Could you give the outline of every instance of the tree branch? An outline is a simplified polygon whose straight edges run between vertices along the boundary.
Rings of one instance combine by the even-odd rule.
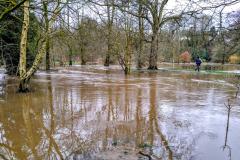
[[[2,14],[1,12],[0,18],[0,22],[10,13],[14,11],[20,7],[26,0],[23,0],[11,8],[7,8]]]

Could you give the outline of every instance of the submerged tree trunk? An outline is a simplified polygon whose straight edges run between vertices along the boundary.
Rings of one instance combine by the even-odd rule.
[[[131,32],[131,28],[130,19],[131,18],[127,17],[126,28],[126,46],[124,58],[125,66],[124,70],[125,74],[129,74],[131,70],[131,62],[133,51],[133,42],[132,44],[133,38]]]
[[[113,23],[115,8],[113,4],[114,4],[114,0],[110,0],[111,1],[109,4],[109,0],[108,0],[107,1],[107,15],[108,19],[107,26],[108,27],[107,30],[108,28],[107,42],[108,49],[106,55],[104,63],[104,66],[109,66],[110,64],[110,56],[111,56],[113,51],[111,50],[113,50],[112,33]]]
[[[105,58],[104,66],[109,66],[110,65],[110,54],[109,54],[109,49],[108,49],[106,57]],[[109,48],[109,47],[108,47]]]
[[[29,92],[29,85],[30,79],[26,79],[24,78],[20,80],[19,88],[18,91],[24,93]]]
[[[41,47],[34,60],[33,64],[29,70],[24,74],[21,76],[20,77],[20,81],[19,90],[17,91],[22,92],[26,92],[30,91],[29,85],[30,81],[30,80],[32,76],[36,71],[38,68],[39,64],[40,64],[45,53],[46,41],[45,37],[40,43],[41,43]],[[20,57],[20,59],[22,58],[24,57]]]
[[[70,52],[69,57],[69,66],[72,66],[73,62],[72,61],[72,54]]]
[[[72,45],[68,44],[69,54],[68,56],[69,60],[68,58],[69,64],[69,66],[72,66],[73,64],[72,55],[73,55],[71,46]]]
[[[24,18],[23,23],[21,36],[20,49],[20,54],[19,69],[20,79],[19,92],[26,92],[30,89],[28,87],[29,85],[29,80],[25,78],[26,72],[26,56],[27,44],[27,40],[29,25],[29,4],[30,6],[29,0],[28,0],[24,2]]]
[[[28,92],[29,90],[29,86],[30,80],[32,76],[36,71],[44,56],[46,52],[47,40],[50,37],[48,37],[50,34],[50,28],[53,23],[56,19],[57,16],[62,8],[59,7],[59,4],[58,7],[55,11],[54,11],[50,21],[49,22],[48,28],[47,29],[45,34],[44,32],[43,38],[39,41],[39,45],[40,47],[37,54],[36,55],[33,63],[30,69],[27,72],[26,65],[26,56],[27,44],[27,40],[29,25],[29,11],[30,1],[28,0],[24,2],[24,17],[22,30],[20,48],[20,63],[19,65],[20,77],[19,92]],[[60,3],[59,1],[58,4]]]
[[[111,40],[112,34],[112,24],[108,24],[108,30],[107,43],[107,47],[108,47],[105,59],[104,66],[109,66],[110,64],[110,56],[112,53],[112,44]],[[109,21],[108,23],[110,23]]]
[[[125,74],[129,74],[131,70],[131,61],[132,51],[133,53],[132,48],[132,38],[130,34],[131,34],[128,30],[127,36],[127,40],[125,41],[127,41],[125,54],[124,58],[125,66],[124,70]]]
[[[155,70],[159,69],[157,67],[157,44],[158,46],[157,41],[157,32],[154,32],[152,36],[151,47],[150,55],[149,60],[149,65],[148,69],[151,70]]]
[[[83,46],[81,46],[81,65],[86,65],[86,61],[85,52],[85,48],[84,50]]]

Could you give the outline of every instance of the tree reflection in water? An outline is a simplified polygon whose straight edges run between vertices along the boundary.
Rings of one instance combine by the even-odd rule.
[[[237,105],[238,101],[238,97],[240,89],[240,78],[236,76],[237,78],[234,79],[234,83],[236,87],[236,89],[235,93],[233,97],[228,99],[227,103],[224,104],[227,110],[227,119],[226,126],[225,137],[224,144],[222,148],[223,148],[223,152],[226,149],[228,152],[228,156],[229,160],[233,159],[232,158],[232,148],[229,146],[228,141],[228,137],[230,122],[231,111],[232,111],[234,105]]]
[[[162,153],[157,155],[171,159],[173,158],[173,154],[166,137],[162,132],[159,122],[157,110],[157,87],[156,80],[151,81],[149,91],[149,95],[145,95],[148,91],[140,85],[136,89],[127,76],[120,83],[114,86],[108,85],[105,89],[91,90],[82,87],[78,88],[71,87],[67,85],[63,87],[57,87],[48,76],[48,83],[43,88],[41,92],[28,93],[23,95],[19,94],[14,94],[8,97],[4,107],[0,107],[1,111],[1,153],[2,157],[7,158],[14,157],[20,159],[90,159],[96,157],[99,151],[106,151],[113,147],[124,146],[131,146],[136,149],[135,154],[143,147],[144,151],[148,152],[154,156],[152,147],[155,146],[163,147]],[[92,94],[99,95],[106,95],[106,100],[93,97],[91,101],[87,100],[88,96]],[[156,139],[157,134],[161,140]],[[105,105],[95,106],[100,103]],[[148,116],[145,112],[149,110]],[[149,103],[149,107],[145,105]],[[149,146],[145,145],[149,142]],[[165,150],[167,154],[164,154]]]
[[[197,126],[193,130],[192,125],[200,125],[194,117],[188,121],[188,112],[192,114],[194,110],[201,111],[201,106],[191,105],[192,101],[199,100],[199,95],[205,100],[209,97],[208,102],[212,103],[211,95],[217,93],[212,90],[207,94],[202,94],[205,90],[199,87],[200,83],[191,81],[191,76],[186,75],[175,78],[163,77],[159,78],[157,74],[152,74],[140,76],[132,75],[127,76],[115,75],[117,77],[111,77],[111,75],[87,73],[87,75],[57,75],[42,76],[34,84],[38,89],[34,92],[22,95],[17,94],[8,87],[6,89],[5,101],[0,102],[0,159],[66,159],[107,159],[106,155],[133,156],[135,158],[139,156],[139,151],[156,159],[163,159],[170,160],[177,159],[182,160],[194,158],[194,150],[195,144],[205,130]],[[207,82],[206,88],[212,87]],[[196,91],[196,84],[201,95]],[[181,113],[187,114],[182,116]]]

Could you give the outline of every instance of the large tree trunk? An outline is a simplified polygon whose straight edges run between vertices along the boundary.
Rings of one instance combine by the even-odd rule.
[[[47,71],[50,70],[50,42],[48,41],[50,41],[48,36],[47,35],[46,42],[46,69]]]
[[[73,65],[72,54],[73,54],[72,49],[69,43],[68,45],[69,53],[68,57],[69,57],[68,61],[69,59],[69,66],[72,66]]]
[[[24,18],[22,28],[21,38],[20,47],[20,62],[19,66],[20,78],[23,77],[23,76],[26,72],[26,56],[27,44],[27,40],[29,25],[29,1],[27,1],[29,0],[25,1],[24,6]]]
[[[45,53],[46,41],[46,39],[44,38],[41,43],[42,45],[37,55],[36,56],[32,66],[31,67],[25,74],[21,76],[20,74],[20,79],[19,92],[26,92],[30,91],[29,86],[30,80],[32,76],[36,71],[38,68],[39,64],[40,64]],[[21,56],[20,59],[22,58]]]
[[[149,65],[148,69],[151,70],[155,70],[159,69],[157,67],[157,44],[158,46],[157,41],[157,32],[153,32],[151,44],[151,48],[149,60]]]
[[[132,37],[129,24],[127,24],[126,42],[126,46],[124,58],[125,66],[124,70],[125,74],[129,74],[131,70],[131,58],[133,53],[132,38]],[[129,23],[128,21],[127,23]]]
[[[47,35],[46,38],[46,46],[45,50],[46,54],[46,70],[50,70],[50,39],[49,35]],[[48,3],[47,1],[43,1],[44,16],[45,26],[45,30],[48,34],[49,27],[48,11]]]
[[[113,47],[112,36],[112,32],[113,22],[115,9],[114,4],[113,6],[115,0],[110,0],[110,3],[109,0],[107,0],[107,9],[108,23],[107,28],[108,26],[107,44],[108,48],[105,59],[104,64],[104,66],[109,66],[110,64],[110,57],[112,53]]]
[[[112,37],[111,39],[112,35],[112,25],[109,21],[108,24],[109,22],[108,26],[108,30],[107,45],[108,48],[105,59],[104,66],[109,66],[110,64],[110,56],[112,53]]]
[[[72,66],[73,62],[72,61],[72,54],[70,52],[69,57],[69,66]]]
[[[20,79],[19,92],[25,92],[29,91],[29,80],[25,78],[26,72],[26,56],[27,44],[27,40],[29,25],[29,0],[28,0],[24,2],[24,18],[23,23],[21,36],[20,49],[20,54],[19,69]]]
[[[109,66],[110,64],[110,56],[109,52],[108,52],[105,58],[104,66]]]
[[[144,45],[143,41],[144,39],[144,22],[142,17],[140,17],[138,18],[139,22],[139,44],[137,58],[137,69],[141,69],[143,66],[142,58]],[[139,9],[138,14],[141,15],[143,14],[143,11],[141,1],[139,3]]]
[[[104,66],[109,66],[110,65],[110,54],[109,54],[109,51],[107,53],[106,57],[105,58]],[[108,49],[109,50],[109,49]]]
[[[56,10],[53,14],[53,15],[50,22],[49,20],[49,24],[45,34],[39,43],[41,47],[40,48],[37,54],[31,67],[27,72],[26,67],[26,57],[27,43],[27,39],[29,24],[29,9],[30,3],[29,5],[29,0],[26,0],[24,4],[24,19],[23,23],[21,39],[20,48],[20,63],[19,65],[20,77],[19,92],[25,92],[29,91],[29,83],[32,76],[36,71],[37,70],[40,63],[41,63],[42,59],[46,52],[47,40],[47,39],[50,34],[50,28],[52,24],[55,20],[58,14],[61,9],[60,8]]]
[[[29,89],[29,85],[30,79],[22,78],[24,79],[20,79],[20,82],[18,92],[25,93],[31,91]]]
[[[81,46],[81,65],[86,65],[86,60],[85,53],[85,49],[83,47],[85,46]]]
[[[124,58],[125,66],[124,71],[126,75],[130,73],[131,69],[131,62],[132,48],[131,39],[130,38],[132,37],[127,37],[127,44]]]

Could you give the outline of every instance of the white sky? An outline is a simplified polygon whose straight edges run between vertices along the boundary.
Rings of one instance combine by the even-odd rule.
[[[165,8],[171,9],[169,10],[174,9],[180,10],[185,9],[186,6],[188,5],[189,8],[187,9],[191,10],[199,8],[199,6],[211,6],[211,4],[210,3],[202,2],[197,3],[190,6],[189,4],[191,3],[192,4],[192,1],[193,1],[195,0],[192,0],[191,2],[188,1],[190,0],[169,0],[168,4],[167,2],[167,7]],[[228,13],[234,11],[236,11],[240,10],[240,0],[238,2],[233,5],[227,6],[223,11],[224,13]],[[219,3],[223,0],[214,0],[216,1],[213,3],[217,4],[215,3]],[[219,9],[222,9],[222,7],[219,7]],[[210,0],[204,0],[207,1],[212,1]]]
[[[180,13],[184,8],[186,12],[191,10],[191,11],[199,9],[199,5],[204,6],[210,6],[210,4],[205,1],[214,1],[216,4],[224,0],[205,0],[204,2],[192,4],[193,1],[198,1],[196,0],[169,0],[166,7],[165,8],[165,12],[168,13],[170,12],[170,14],[176,14]],[[83,10],[81,9],[80,13],[84,12],[84,15],[87,16],[91,17],[95,19],[100,20],[97,14],[92,11],[86,5]],[[225,14],[230,12],[240,10],[240,1],[239,2],[236,4],[229,6],[225,7],[225,8],[223,11]],[[213,11],[214,9],[204,11],[204,13],[209,15],[213,15],[220,12],[219,11],[223,8],[221,7],[219,7],[217,11],[214,13]],[[105,15],[105,11],[106,7],[99,7],[99,6],[95,8],[93,6],[93,9],[97,9],[98,11],[102,12],[103,15]],[[71,22],[76,23],[75,21],[77,21],[76,16],[75,14],[71,19]],[[77,7],[76,5],[75,7]]]

